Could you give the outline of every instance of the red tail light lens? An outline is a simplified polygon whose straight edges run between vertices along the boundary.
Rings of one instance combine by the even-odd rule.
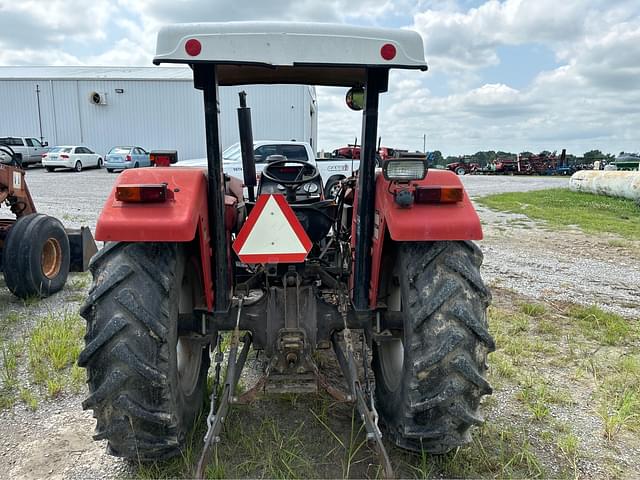
[[[116,200],[128,203],[159,203],[164,202],[168,199],[173,198],[173,192],[168,189],[166,184],[143,184],[139,185],[129,184],[126,184],[117,186],[115,196]]]
[[[415,191],[415,201],[418,203],[455,203],[463,201],[464,195],[462,187],[417,187]]]
[[[41,156],[42,158],[46,158],[47,156],[46,152],[45,154],[42,154]]]
[[[131,155],[127,155],[126,157],[126,161],[129,162],[131,161]]]
[[[61,154],[60,157],[60,158],[67,159],[69,158],[69,156],[65,154]]]

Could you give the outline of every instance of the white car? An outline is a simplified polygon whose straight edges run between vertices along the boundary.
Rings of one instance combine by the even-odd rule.
[[[48,172],[52,172],[57,168],[70,168],[80,173],[84,168],[92,167],[97,168],[102,168],[103,164],[103,158],[88,148],[83,146],[57,146],[51,148],[42,158],[42,164]]]

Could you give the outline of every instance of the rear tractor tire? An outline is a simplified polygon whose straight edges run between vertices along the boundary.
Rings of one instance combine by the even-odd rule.
[[[485,378],[487,354],[495,349],[495,344],[488,331],[486,310],[490,302],[490,293],[481,278],[479,271],[483,254],[472,242],[415,242],[398,244],[397,256],[386,261],[389,274],[380,289],[390,311],[402,311],[403,331],[393,331],[391,336],[381,338],[374,343],[373,362],[378,410],[386,426],[389,437],[401,448],[440,454],[471,441],[470,426],[483,423],[479,410],[481,397],[493,391]]]
[[[108,439],[108,450],[113,455],[143,461],[164,459],[178,455],[184,450],[186,439],[203,404],[209,360],[207,345],[180,332],[178,322],[179,313],[191,313],[200,300],[201,289],[196,269],[191,267],[184,245],[172,243],[110,243],[93,257],[90,267],[95,280],[80,314],[87,320],[86,346],[79,356],[78,364],[87,369],[89,396],[83,403],[83,409],[93,409],[97,423],[94,440]]]
[[[31,214],[19,218],[11,228],[6,238],[2,253],[3,257],[2,266],[6,285],[13,294],[23,299],[30,297],[46,297],[62,289],[66,282],[69,270],[70,260],[70,249],[68,237],[64,228],[60,221],[55,218],[42,214]]]

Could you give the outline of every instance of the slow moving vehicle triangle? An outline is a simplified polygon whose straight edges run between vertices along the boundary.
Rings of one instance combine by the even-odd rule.
[[[296,263],[303,263],[312,246],[312,243],[291,208],[286,202],[284,196],[279,194],[263,194],[258,199],[255,206],[251,212],[233,244],[233,249],[244,263],[277,263],[281,262]]]

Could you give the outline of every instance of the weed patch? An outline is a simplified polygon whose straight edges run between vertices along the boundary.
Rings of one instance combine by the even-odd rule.
[[[633,324],[628,320],[612,312],[607,312],[596,306],[575,306],[569,310],[569,315],[578,321],[578,325],[582,334],[586,337],[597,341],[605,345],[617,345],[626,343],[638,336],[638,327]]]
[[[540,304],[534,303],[521,303],[520,310],[526,315],[533,317],[539,317],[545,314],[546,310],[544,306]]]
[[[67,385],[71,386],[78,381],[79,373],[74,373],[73,366],[76,362],[82,347],[82,339],[84,331],[84,324],[78,315],[66,312],[58,315],[50,314],[41,320],[32,332],[28,342],[29,369],[36,384],[46,387],[47,394],[52,397],[62,392]]]

